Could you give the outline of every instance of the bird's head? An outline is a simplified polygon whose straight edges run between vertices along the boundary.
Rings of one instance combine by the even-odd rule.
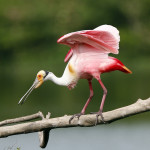
[[[35,86],[35,88],[37,88],[41,86],[44,81],[45,81],[46,77],[49,73],[50,72],[42,70],[38,72],[36,77],[37,83]]]
[[[30,88],[20,100],[18,104],[23,104],[24,102],[32,91],[36,88],[40,87],[41,86],[43,82],[47,80],[47,78],[46,78],[49,73],[50,72],[42,70],[38,72],[36,76],[36,78],[34,82]]]

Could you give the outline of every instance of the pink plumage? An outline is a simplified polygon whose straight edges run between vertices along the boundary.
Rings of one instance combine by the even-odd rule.
[[[131,72],[128,68],[124,66],[122,62],[115,58],[111,57],[108,56],[109,53],[118,54],[119,44],[120,39],[119,32],[116,28],[110,25],[103,25],[98,27],[93,30],[86,30],[74,32],[65,35],[60,38],[59,38],[57,42],[63,44],[67,45],[71,48],[65,58],[65,62],[69,61],[69,64],[72,64],[73,68],[78,75],[78,79],[84,78],[82,79],[87,79],[89,83],[90,92],[90,96],[82,110],[81,113],[73,115],[70,120],[71,121],[75,116],[79,117],[84,114],[87,107],[93,96],[93,92],[91,80],[93,78],[97,79],[104,91],[104,93],[100,107],[100,110],[95,114],[97,114],[97,118],[96,122],[97,124],[99,114],[104,122],[104,119],[102,113],[103,108],[105,99],[106,97],[107,91],[105,87],[100,78],[100,75],[103,73],[112,71],[117,70],[119,70],[126,73],[131,73]]]
[[[86,44],[90,45],[98,49],[102,52],[107,53],[111,53],[118,54],[119,44],[120,39],[119,32],[115,27],[108,25],[103,25],[99,27],[94,29],[95,30],[88,30],[73,32],[65,35],[60,38],[57,42],[63,44],[67,45],[71,47],[74,47],[74,45],[83,43]]]
[[[92,79],[94,78],[98,81],[101,86],[103,90],[103,95],[99,111],[97,112],[96,113],[96,124],[98,123],[98,119],[99,115],[104,123],[104,118],[102,114],[104,104],[107,93],[107,89],[106,88],[102,82],[100,76],[103,73],[112,71],[119,70],[126,73],[131,73],[131,71],[126,67],[125,67],[121,61],[113,57],[108,56],[109,53],[118,54],[119,44],[120,39],[119,32],[116,28],[110,25],[103,25],[98,27],[93,30],[86,30],[74,32],[65,35],[60,38],[59,38],[57,42],[63,44],[67,45],[71,48],[67,54],[64,60],[66,62],[68,62],[63,74],[62,77],[56,77],[52,72],[46,71],[43,70],[39,71],[33,84],[30,89],[26,92],[24,96],[20,99],[19,104],[22,104],[27,98],[32,91],[32,90],[41,86],[44,81],[49,80],[59,85],[66,86],[70,89],[74,88],[77,83],[79,79],[87,79],[88,81],[90,91],[90,95],[81,112],[72,116],[69,121],[71,124],[71,120],[75,117],[79,118],[80,116],[85,114],[85,111],[87,107],[93,96]]]

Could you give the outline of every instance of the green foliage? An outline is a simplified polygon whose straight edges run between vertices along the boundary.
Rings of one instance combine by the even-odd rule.
[[[24,106],[18,106],[17,103],[19,99],[25,92],[32,83],[37,72],[42,69],[48,70],[56,73],[56,75],[61,76],[66,64],[62,62],[69,47],[58,45],[56,42],[58,38],[67,33],[79,30],[92,29],[102,24],[110,24],[117,27],[120,31],[121,38],[120,49],[120,55],[116,56],[121,60],[133,71],[133,75],[127,75],[117,72],[110,73],[102,76],[102,79],[108,90],[108,96],[106,102],[105,111],[133,103],[138,98],[147,98],[149,95],[148,84],[150,72],[149,65],[150,49],[149,51],[150,43],[150,20],[149,16],[150,12],[149,6],[150,2],[149,0],[128,0],[124,1],[112,0],[98,1],[85,0],[81,1],[79,0],[73,1],[65,0],[61,1],[55,0],[20,0],[0,0],[0,68],[1,76],[0,80],[1,100],[1,119],[18,116],[18,112],[23,115],[26,114],[34,113],[40,110],[44,112],[50,111],[55,115],[62,115],[66,113],[76,113],[80,111],[86,100],[89,95],[88,84],[84,81],[80,81],[75,90],[69,92],[66,88],[57,86],[52,83],[47,82],[39,89],[33,92]],[[95,96],[87,111],[98,111],[100,100],[101,100],[102,92],[99,85],[94,80],[94,86]]]

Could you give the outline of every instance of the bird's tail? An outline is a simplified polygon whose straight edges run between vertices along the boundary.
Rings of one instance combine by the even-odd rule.
[[[133,74],[132,73],[132,71],[125,66],[121,61],[117,59],[112,57],[112,59],[116,61],[116,70],[119,70],[125,73]]]
[[[120,67],[122,68],[120,69],[122,72],[132,74],[132,71],[125,66],[124,65]]]

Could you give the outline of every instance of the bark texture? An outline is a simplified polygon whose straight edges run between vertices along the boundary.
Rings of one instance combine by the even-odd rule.
[[[41,112],[37,112],[39,113],[28,116],[12,119],[7,120],[0,122],[0,138],[18,134],[22,134],[27,133],[36,132],[40,131],[39,136],[40,134],[40,144],[43,149],[46,145],[48,141],[49,137],[49,131],[52,129],[59,128],[76,127],[80,127],[78,126],[84,127],[95,126],[96,117],[97,116],[93,114],[89,114],[81,116],[78,120],[78,118],[74,118],[69,125],[69,120],[71,116],[65,115],[61,117],[54,118],[50,118],[49,120],[50,114],[49,112],[45,119],[43,115]],[[134,115],[145,112],[150,111],[150,98],[143,100],[139,99],[136,103],[121,108],[106,112],[103,113],[104,119],[106,123],[110,123],[115,121],[121,119]],[[21,123],[23,121],[31,120],[38,118],[42,118],[42,120],[31,122]],[[99,116],[98,124],[96,125],[103,124],[103,122]],[[15,123],[19,123],[20,124],[13,124]],[[9,124],[9,126],[5,126],[8,124]],[[43,146],[42,144],[43,142]]]

